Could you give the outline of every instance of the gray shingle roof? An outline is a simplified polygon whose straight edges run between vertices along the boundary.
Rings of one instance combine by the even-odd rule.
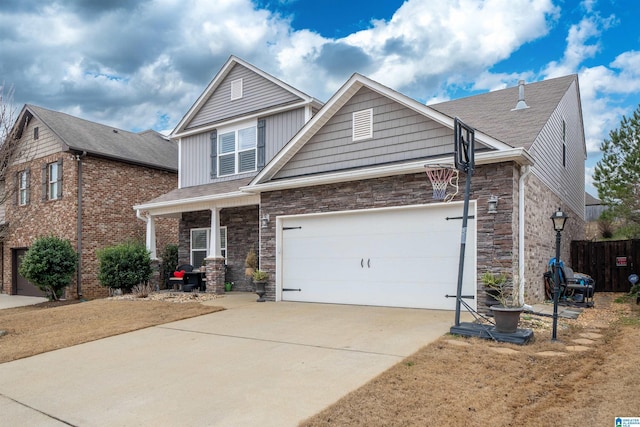
[[[528,84],[524,85],[524,97],[529,108],[513,111],[518,100],[518,86],[432,105],[430,107],[451,117],[458,117],[465,123],[486,134],[514,147],[523,147],[528,149],[535,140],[545,124],[573,82],[578,80],[576,75],[571,75]]]
[[[139,133],[134,133],[82,119],[63,113],[32,105],[28,105],[24,107],[45,124],[72,150],[85,151],[89,154],[135,164],[173,171],[178,171],[178,151],[177,144],[153,130],[149,130]]]
[[[597,198],[586,192],[585,193],[585,205],[588,206],[602,205],[602,201]]]
[[[247,185],[251,182],[252,177],[239,179],[189,187],[175,189],[156,198],[146,202],[144,204],[150,204],[170,202],[181,200],[187,201],[189,199],[193,199],[195,198],[220,195],[239,191],[239,188]]]

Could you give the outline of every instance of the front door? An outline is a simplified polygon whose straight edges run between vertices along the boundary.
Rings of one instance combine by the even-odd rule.
[[[22,262],[22,257],[27,253],[27,248],[20,248],[16,249],[12,249],[12,254],[13,286],[16,294],[18,295],[29,296],[46,297],[46,293],[41,290],[19,274],[19,269]]]

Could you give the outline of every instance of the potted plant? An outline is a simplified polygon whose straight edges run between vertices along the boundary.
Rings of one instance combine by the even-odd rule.
[[[251,277],[258,266],[258,261],[257,256],[253,248],[252,247],[247,254],[245,261],[245,276],[250,277]]]
[[[256,302],[262,302],[267,301],[263,298],[266,292],[266,284],[268,280],[268,273],[258,269],[256,269],[252,275],[253,280],[256,286],[256,292],[259,297]]]
[[[488,271],[482,275],[481,280],[486,288],[486,293],[498,303],[489,307],[494,315],[496,332],[505,333],[516,333],[520,315],[524,309],[523,305],[519,301],[519,296],[517,288],[509,284],[509,277],[504,273],[496,273]]]

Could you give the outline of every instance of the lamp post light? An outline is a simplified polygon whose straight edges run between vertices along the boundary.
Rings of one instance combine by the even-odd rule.
[[[560,256],[561,234],[565,226],[566,221],[569,217],[559,208],[551,217],[554,229],[556,232],[556,253],[554,263],[554,301],[553,320],[552,341],[556,341],[557,339],[558,304],[558,298],[560,283],[560,276],[559,272],[560,266]]]

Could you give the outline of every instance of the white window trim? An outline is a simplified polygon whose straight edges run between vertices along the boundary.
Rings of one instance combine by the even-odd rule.
[[[19,184],[19,200],[18,204],[21,206],[25,206],[27,203],[28,182],[27,181],[28,178],[26,170],[24,170],[19,172],[18,178]]]
[[[353,112],[352,117],[352,133],[353,141],[358,141],[373,138],[373,109],[364,110]]]
[[[218,150],[216,158],[217,164],[217,177],[224,177],[254,172],[257,171],[257,154],[258,150],[257,147],[258,143],[257,128],[257,119],[253,120],[247,121],[228,127],[219,129],[217,133],[216,150]],[[221,157],[230,155],[233,153],[220,153],[220,138],[225,134],[232,133],[230,132],[235,132],[235,146],[233,154],[234,156],[234,172],[229,174],[222,174],[220,162]],[[239,146],[238,131],[248,128],[254,128],[255,132],[255,146],[251,148],[239,150]],[[250,151],[254,150],[255,154],[254,169],[240,172],[240,158],[239,154],[245,152]]]
[[[241,99],[243,96],[243,80],[244,79],[241,78],[231,81],[231,94],[230,99],[233,100]]]
[[[194,228],[190,229],[189,243],[190,249],[189,248],[190,264],[197,268],[202,267],[194,265],[194,261],[193,252],[206,250],[205,258],[210,252],[210,240],[211,227],[203,227],[201,228]],[[206,231],[206,249],[199,248],[194,250],[193,246],[193,231],[202,231],[204,230]],[[220,233],[222,238],[224,235],[224,239],[221,238],[220,243],[222,256],[226,259],[227,249],[227,226],[220,226]]]
[[[58,200],[58,187],[59,183],[58,178],[58,168],[59,166],[57,162],[47,164],[47,192],[48,192],[47,196],[48,200]],[[55,167],[55,173],[52,173],[52,168]]]

